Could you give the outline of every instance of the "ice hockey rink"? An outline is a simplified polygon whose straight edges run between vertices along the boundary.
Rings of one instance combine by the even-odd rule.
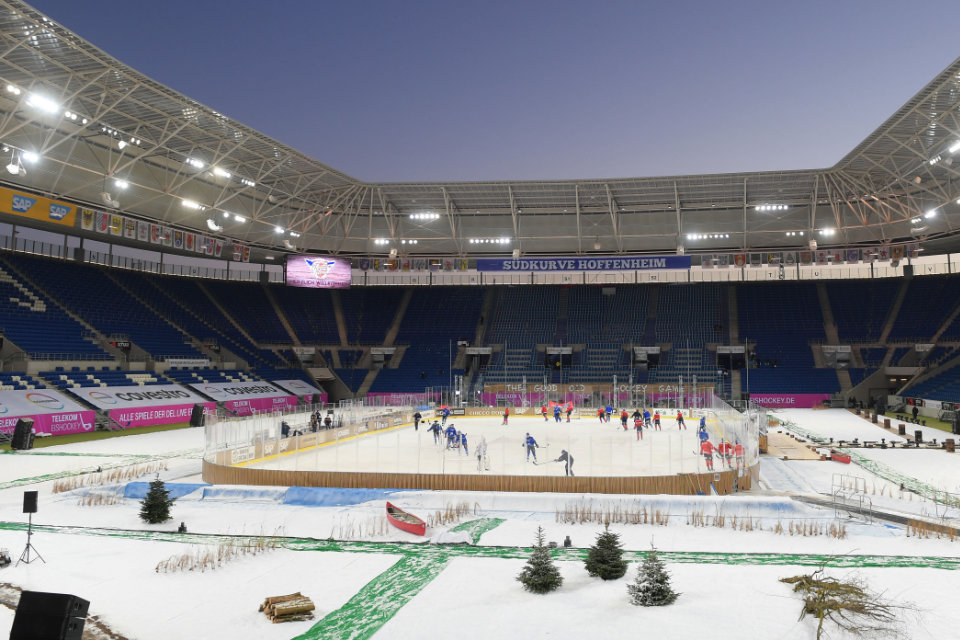
[[[502,417],[451,417],[447,422],[467,434],[468,450],[447,448],[445,437],[435,443],[427,421],[416,430],[410,424],[333,442],[249,464],[249,468],[313,471],[461,474],[531,475],[565,475],[565,465],[554,461],[566,449],[574,458],[573,472],[579,476],[658,476],[707,471],[700,449],[697,431],[699,416],[686,417],[687,429],[679,430],[673,416],[662,419],[662,430],[645,429],[639,441],[631,417],[626,432],[615,415],[609,423],[600,423],[596,417],[556,423],[551,415],[546,422],[542,417],[510,416],[508,425],[502,425]],[[482,438],[487,442],[487,465],[478,464],[476,449]],[[529,432],[540,446],[528,459],[524,441]],[[719,444],[720,437],[708,418],[708,431],[714,444]],[[715,460],[715,469],[721,470],[720,460]]]

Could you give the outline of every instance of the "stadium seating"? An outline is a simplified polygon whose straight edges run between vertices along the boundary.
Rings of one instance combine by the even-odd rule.
[[[108,360],[113,358],[91,340],[83,339],[88,329],[68,315],[58,304],[16,275],[11,266],[24,267],[33,276],[32,265],[41,263],[54,270],[59,269],[63,263],[54,260],[34,259],[25,260],[10,254],[4,254],[0,263],[0,327],[5,337],[26,352],[31,358],[71,360]]]

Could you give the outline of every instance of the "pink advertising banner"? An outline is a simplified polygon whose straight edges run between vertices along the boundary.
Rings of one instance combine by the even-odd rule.
[[[110,417],[124,428],[134,428],[143,426],[189,422],[194,404],[188,404],[153,406],[142,406],[113,409],[109,411]],[[215,402],[200,402],[204,407],[205,414],[215,414]]]
[[[228,413],[238,416],[248,416],[254,413],[269,413],[273,411],[290,411],[296,408],[298,400],[296,396],[286,395],[288,396],[261,397],[224,401],[224,407]]]
[[[831,397],[829,394],[757,394],[755,393],[750,395],[750,400],[762,406],[770,408],[809,408],[820,406]]]
[[[33,430],[38,434],[60,435],[94,430],[95,411],[86,410],[78,404],[54,390],[11,390],[0,392],[0,433],[12,433],[19,418],[30,418],[34,420]]]

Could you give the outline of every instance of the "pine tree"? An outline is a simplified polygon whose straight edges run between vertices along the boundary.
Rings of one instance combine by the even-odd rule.
[[[633,604],[643,606],[665,606],[673,603],[680,594],[674,591],[670,585],[670,577],[663,563],[659,558],[655,547],[651,547],[651,551],[647,554],[638,570],[635,581],[627,587]]]
[[[589,575],[606,580],[613,580],[618,579],[625,575],[628,563],[622,558],[623,552],[619,535],[609,531],[609,523],[606,523],[604,531],[598,534],[595,545],[591,546],[585,563],[586,569]]]
[[[144,521],[151,524],[156,524],[164,522],[170,519],[170,509],[175,499],[171,499],[163,481],[158,477],[150,483],[150,487],[145,498],[141,503],[140,518]]]
[[[544,533],[542,527],[538,527],[537,536],[537,542],[529,559],[517,579],[523,584],[525,589],[534,593],[541,594],[547,593],[560,587],[563,581],[558,569],[554,564],[549,549],[544,543]]]

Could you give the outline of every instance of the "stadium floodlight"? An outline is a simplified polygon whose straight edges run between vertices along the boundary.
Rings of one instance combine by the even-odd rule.
[[[949,153],[953,154],[960,150],[960,140],[958,140],[953,143],[948,149]]]
[[[14,95],[20,95],[21,91],[20,89],[11,84],[7,84],[6,87],[7,92],[8,92]]]
[[[122,139],[117,141],[117,145],[120,150],[122,150],[126,147],[128,143]]]
[[[197,169],[202,169],[206,166],[203,161],[192,157],[188,157],[185,161],[185,163]]]
[[[244,216],[237,214],[234,215],[234,220],[242,223],[246,221],[246,219]]]
[[[230,172],[218,167],[214,167],[212,171],[215,176],[229,179],[233,176]]]
[[[301,234],[297,232],[293,231],[290,231],[289,234],[292,237],[297,238],[301,237]]]
[[[249,187],[255,187],[256,185],[257,184],[253,181],[245,178],[241,178],[241,183]]]
[[[932,209],[929,210],[925,212],[923,218],[928,219],[932,218],[936,216],[936,210]]]
[[[114,182],[114,186],[117,188],[122,190],[128,188],[129,184],[126,180],[120,179],[115,179]]]
[[[283,228],[279,226],[275,226],[274,228],[274,232],[280,234],[284,233],[284,229]]]
[[[31,94],[26,101],[27,104],[43,112],[50,114],[58,113],[60,109],[60,105],[50,98],[36,94]]]
[[[188,199],[182,199],[182,206],[189,209],[202,211],[206,208],[195,201]]]
[[[35,163],[39,161],[40,157],[37,153],[30,151],[23,151],[21,154],[21,158],[25,161],[31,163]]]

